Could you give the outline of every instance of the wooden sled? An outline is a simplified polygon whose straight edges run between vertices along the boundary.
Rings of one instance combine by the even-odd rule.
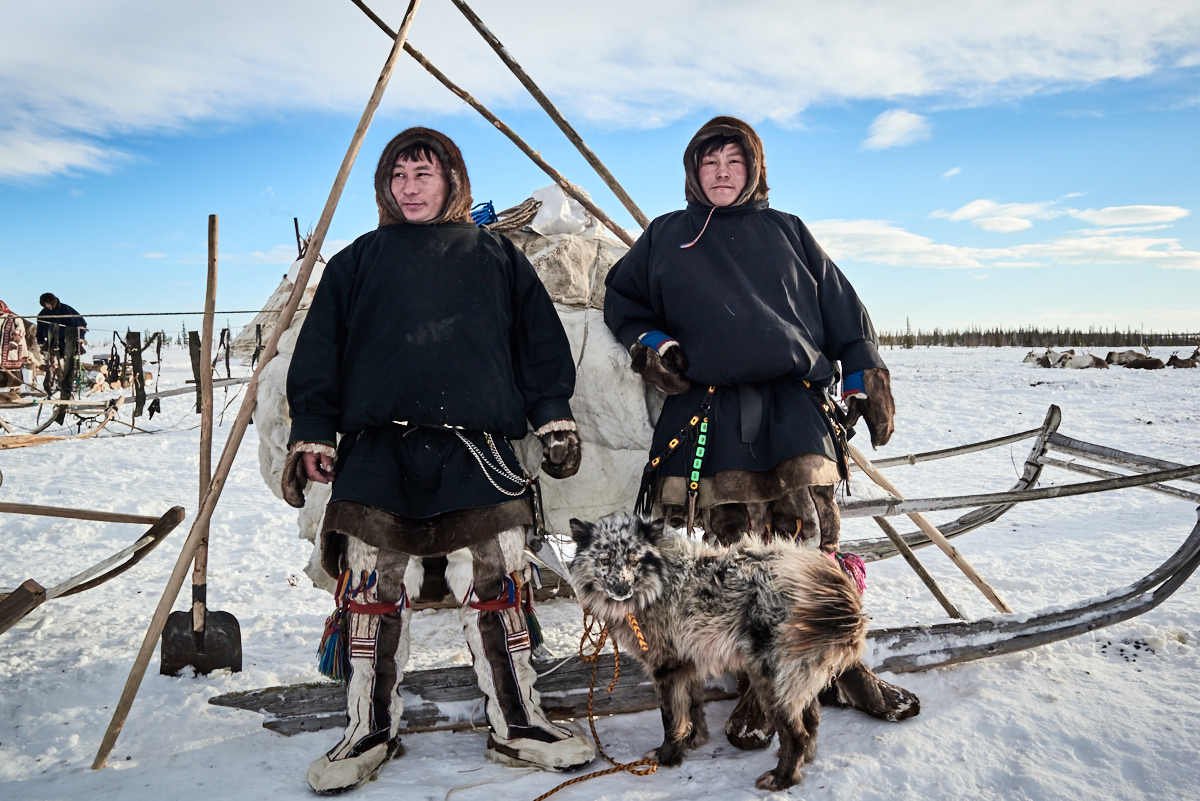
[[[939,530],[947,537],[956,537],[994,521],[1018,503],[1074,496],[1138,486],[1200,504],[1200,494],[1164,483],[1179,480],[1200,484],[1200,465],[1187,466],[1104,447],[1058,434],[1062,411],[1051,405],[1042,427],[996,439],[874,462],[879,469],[959,456],[1034,438],[1021,478],[1010,491],[954,497],[902,500],[894,498],[850,502],[842,506],[842,517],[887,517],[915,512],[973,508]],[[1008,617],[870,631],[876,670],[898,673],[919,671],[1037,647],[1135,617],[1161,604],[1200,567],[1200,525],[1198,521],[1182,546],[1158,568],[1126,588],[1061,609],[1016,620]],[[286,735],[345,725],[345,700],[342,685],[317,683],[236,693],[210,699],[211,704],[264,712],[264,727]],[[410,732],[472,728],[472,721],[453,717],[436,705],[453,701],[473,701],[481,697],[471,667],[414,671],[400,685],[410,699],[403,716]],[[611,695],[602,690],[612,678],[613,657],[607,653],[597,683],[596,715],[639,711],[658,707],[652,686],[631,658],[621,664],[621,680]],[[553,673],[540,676],[537,686],[553,717],[569,718],[585,716],[590,667],[574,656]],[[887,538],[843,541],[843,550],[860,554],[865,561],[876,561],[898,555],[897,547]],[[1045,466],[1096,476],[1100,481],[1034,488]],[[901,536],[913,550],[933,544],[925,533],[916,531]],[[736,697],[731,686],[709,686],[707,701]],[[1081,458],[1132,471],[1125,475],[1080,462]],[[539,675],[554,665],[540,662],[535,664]],[[1053,450],[1068,459],[1050,457]]]
[[[0,513],[20,514],[123,523],[152,524],[150,528],[131,545],[61,583],[47,590],[32,579],[26,580],[20,587],[10,590],[0,589],[0,634],[4,633],[38,606],[46,601],[79,593],[100,585],[130,569],[149,554],[185,517],[184,507],[175,506],[158,518],[145,516],[9,503],[0,503]]]

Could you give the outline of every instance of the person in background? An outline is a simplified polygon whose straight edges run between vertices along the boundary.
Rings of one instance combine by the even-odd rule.
[[[65,329],[72,326],[78,330],[77,345],[77,354],[84,353],[85,338],[87,327],[86,319],[72,307],[62,302],[52,293],[43,293],[38,300],[44,311],[38,315],[37,341],[45,353],[48,350],[51,324],[62,326],[59,330],[59,340],[56,347],[60,354],[65,348]]]

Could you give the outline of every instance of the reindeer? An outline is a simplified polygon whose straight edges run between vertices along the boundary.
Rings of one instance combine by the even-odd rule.
[[[1165,365],[1175,368],[1196,368],[1200,362],[1200,346],[1198,346],[1191,356],[1186,359],[1181,359],[1174,353],[1172,353]]]
[[[1059,361],[1058,367],[1069,369],[1082,369],[1095,368],[1108,369],[1109,365],[1106,361],[1090,354],[1082,353],[1080,354],[1072,354]]]
[[[1124,363],[1122,366],[1126,368],[1135,369],[1151,370],[1164,369],[1166,365],[1161,359],[1144,357],[1133,361]]]
[[[1131,362],[1151,358],[1148,348],[1142,348],[1146,352],[1141,352],[1136,350],[1114,351],[1110,351],[1105,360],[1109,364],[1123,366]]]

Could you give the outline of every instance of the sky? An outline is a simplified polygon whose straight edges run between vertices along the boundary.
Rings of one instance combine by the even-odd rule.
[[[472,6],[651,217],[683,207],[682,150],[696,129],[715,114],[735,114],[754,124],[765,141],[772,206],[799,216],[854,284],[879,329],[1020,325],[1200,332],[1200,4],[1173,2],[761,2],[553,3],[528,0],[473,0]],[[220,216],[219,311],[259,310],[296,254],[293,216],[305,231],[315,225],[391,42],[350,0],[62,3],[4,5],[5,33],[0,62],[0,297],[19,313],[34,314],[40,293],[51,291],[90,318],[92,330],[199,328],[199,317],[95,317],[99,314],[198,311],[203,307],[208,214]],[[371,175],[389,137],[411,124],[439,128],[457,141],[466,157],[475,200],[510,207],[551,181],[502,135],[407,57],[402,57],[340,201],[323,250],[325,257],[377,224]],[[488,107],[634,235],[639,229],[626,211],[449,0],[422,0],[410,35],[411,44]],[[408,4],[400,0],[367,0],[394,29]],[[239,326],[249,314],[224,314],[217,324]]]

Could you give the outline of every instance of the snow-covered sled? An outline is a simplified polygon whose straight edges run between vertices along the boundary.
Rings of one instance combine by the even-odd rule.
[[[939,530],[946,537],[957,537],[995,521],[1017,504],[1138,486],[1200,504],[1200,494],[1164,483],[1179,480],[1200,484],[1200,465],[1185,466],[1085,442],[1057,433],[1062,414],[1057,406],[1051,406],[1041,427],[995,439],[875,462],[875,468],[896,467],[958,456],[1034,439],[1019,481],[1007,492],[903,501],[893,497],[843,503],[843,517],[885,517],[925,511],[974,507]],[[1165,563],[1128,587],[1041,614],[870,631],[873,667],[879,671],[912,672],[1018,651],[1061,640],[1142,614],[1163,602],[1200,566],[1200,521],[1180,547]],[[271,688],[216,697],[209,703],[264,713],[266,727],[283,734],[343,726],[344,691],[339,684],[319,683]],[[446,713],[448,702],[474,702],[481,697],[469,668],[447,668],[409,673],[400,687],[407,700],[404,718],[410,732],[470,728],[473,722]],[[551,673],[552,663],[538,664],[538,687],[554,717],[583,716],[590,668],[574,657]],[[652,685],[630,659],[621,664],[622,680],[595,713],[613,714],[657,707]],[[868,563],[892,557],[900,552],[891,539],[843,540],[843,550],[859,553]],[[1035,488],[1045,466],[1096,476],[1099,481]],[[900,535],[911,550],[933,544],[925,533],[918,531]],[[733,697],[729,687],[717,685],[708,688],[708,700]],[[1081,462],[1085,459],[1132,472],[1128,476]],[[608,655],[600,670],[606,683],[612,676],[612,655]]]

